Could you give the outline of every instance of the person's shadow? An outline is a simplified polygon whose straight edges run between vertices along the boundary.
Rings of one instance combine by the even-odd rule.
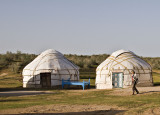
[[[138,94],[142,94],[153,93],[160,92],[160,91],[148,91],[146,92],[141,92]]]
[[[156,82],[155,81],[154,86],[160,86],[160,82]]]

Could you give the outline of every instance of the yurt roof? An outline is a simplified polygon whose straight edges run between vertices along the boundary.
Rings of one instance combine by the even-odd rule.
[[[123,69],[121,68],[127,69],[125,68],[132,69],[136,68],[139,69],[149,69],[150,71],[151,67],[147,62],[146,62],[135,54],[133,52],[125,50],[121,49],[123,50],[119,50],[112,53],[111,56],[110,56],[97,67],[97,71],[107,70],[107,68],[111,70],[111,68],[115,68],[116,69],[120,68]]]
[[[117,51],[116,51],[111,54],[111,56],[114,56],[115,58],[124,53],[132,53],[130,54],[136,55],[134,53],[128,50],[124,50],[122,49]]]
[[[66,58],[65,58],[63,54],[57,51],[52,49],[49,49],[43,52],[38,56],[30,63],[23,69],[23,74],[28,74],[28,72],[30,73],[29,71],[33,71],[32,72],[30,72],[34,74],[35,71],[40,71],[38,72],[39,74],[41,70],[42,71],[44,72],[46,70],[78,70],[79,68],[79,67],[70,61]]]

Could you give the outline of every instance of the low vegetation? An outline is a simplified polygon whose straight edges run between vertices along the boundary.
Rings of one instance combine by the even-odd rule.
[[[140,113],[150,108],[155,108],[160,106],[160,97],[159,99],[160,94],[159,93],[155,93],[143,95],[134,96],[130,95],[131,96],[124,96],[114,95],[111,93],[115,90],[87,90],[83,91],[78,89],[76,90],[57,90],[49,89],[49,90],[54,93],[50,94],[41,95],[33,96],[34,95],[26,96],[22,96],[4,97],[0,97],[0,110],[19,108],[23,108],[38,105],[60,104],[73,105],[90,105],[94,104],[99,105],[116,105],[120,107],[124,107],[127,108],[128,112],[131,112]],[[17,53],[13,53],[9,52],[0,55],[0,90],[9,89],[14,90],[19,88],[22,89],[22,77],[21,72],[25,65],[26,65],[34,59],[37,55],[31,54],[25,54],[18,51]],[[109,55],[104,54],[102,55],[83,56],[73,55],[65,55],[68,59],[72,61],[76,64],[81,67],[80,71],[80,75],[81,81],[86,80],[91,79],[91,86],[94,87],[95,85],[96,68],[102,61],[106,59]],[[153,71],[153,77],[154,85],[160,85],[160,58],[142,58],[145,60],[149,63],[150,63],[154,70]]]
[[[7,69],[8,69],[15,73],[21,73],[24,67],[34,59],[38,56],[34,54],[28,54],[20,52],[22,51],[17,51],[17,53],[7,52],[5,53],[7,54],[0,54],[0,70]],[[105,59],[110,56],[108,54],[94,55],[89,56],[87,55],[74,55],[70,54],[68,55],[64,55],[66,58],[70,60],[74,63],[80,67],[80,71],[85,72],[92,72],[88,74],[92,77],[95,73],[93,75],[93,72],[95,72],[97,66],[105,60]],[[155,58],[147,57],[140,57],[142,58],[146,61],[151,65],[153,69],[159,69],[160,71],[160,57]]]
[[[18,53],[6,52],[6,54],[0,54],[0,70],[8,69],[13,72],[16,73],[21,73],[24,67],[33,60],[36,56],[35,54],[28,54],[22,53],[19,51],[16,52]]]

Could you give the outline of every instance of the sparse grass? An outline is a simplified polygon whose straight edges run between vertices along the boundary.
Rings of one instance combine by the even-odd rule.
[[[14,108],[21,108],[28,107],[36,105],[41,105],[56,104],[60,104],[79,105],[87,105],[91,104],[102,105],[116,105],[120,107],[124,107],[131,111],[134,109],[134,112],[142,112],[149,108],[154,108],[152,107],[160,106],[160,97],[159,99],[160,93],[151,94],[147,95],[129,96],[118,96],[112,95],[112,90],[108,90],[90,91],[85,90],[87,91],[76,90],[78,91],[72,90],[53,90],[53,94],[40,95],[34,96],[29,96],[9,97],[0,97],[0,108],[1,110],[5,109]]]
[[[95,84],[96,72],[92,70],[93,71],[80,71],[80,81],[84,81],[82,80],[88,81],[88,79],[90,79],[90,83],[91,87],[95,87]]]
[[[154,93],[145,95],[131,96],[117,96],[112,94],[112,90],[95,90],[97,91],[91,90],[84,90],[86,91],[78,90],[73,90],[69,89],[71,90],[50,90],[54,93],[53,94],[49,94],[32,96],[24,96],[4,97],[0,97],[0,110],[8,109],[13,108],[23,108],[38,105],[58,104],[68,104],[75,105],[73,104],[84,105],[88,104],[105,105],[116,105],[120,107],[124,107],[128,109],[130,113],[131,112],[134,112],[139,113],[143,112],[149,108],[152,108],[160,106],[160,93]],[[6,76],[0,77],[0,89],[3,88],[14,88],[21,87],[22,85],[22,78],[20,77],[16,77],[20,75],[15,74],[5,71],[4,71],[0,73],[0,74],[4,73],[8,73]],[[160,81],[160,74],[156,72],[158,71],[153,71],[153,76],[154,84],[158,84]],[[91,86],[95,86],[95,79],[91,79]],[[88,79],[88,77],[84,78],[79,81],[81,81],[85,80],[86,82]],[[87,73],[84,72],[82,75]]]
[[[93,87],[95,87],[95,79],[90,79],[90,85]],[[88,81],[88,79],[84,79],[80,79],[81,83],[83,80],[85,81]]]
[[[153,77],[153,81],[154,85],[160,85],[160,70],[153,70],[153,74],[152,72]]]
[[[5,74],[4,75],[0,77],[0,88],[15,88],[22,87],[22,76],[20,74],[16,74],[11,72],[8,70],[4,70],[0,72],[0,76],[1,74]]]

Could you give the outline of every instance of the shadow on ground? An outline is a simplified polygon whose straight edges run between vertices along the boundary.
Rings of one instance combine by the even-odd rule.
[[[80,112],[74,112],[60,113],[26,113],[22,114],[21,112],[21,115],[112,115],[121,114],[119,113],[123,114],[126,110],[99,110],[97,111]],[[17,115],[19,114],[14,114]]]
[[[143,94],[152,93],[156,93],[160,92],[160,91],[146,91],[148,92],[143,92],[138,94]]]
[[[20,87],[14,88],[0,88],[0,97],[1,97],[8,96],[6,97],[13,96],[17,96],[32,95],[47,94],[54,93],[49,91],[55,90],[83,90],[82,87],[83,86],[72,86],[68,87],[67,85],[63,88],[65,89],[62,89],[62,86],[55,87],[49,88],[24,88]],[[90,89],[94,89],[95,88],[94,86],[90,86]],[[86,92],[89,88],[87,87],[85,87]]]
[[[18,96],[32,95],[48,94],[50,94],[54,92],[42,91],[3,91],[5,92],[0,92],[0,97],[5,97]]]
[[[154,86],[160,86],[160,82],[156,82],[155,81]]]
[[[16,102],[21,100],[18,99],[14,99],[16,100],[11,99],[13,100],[0,100],[0,102]]]
[[[83,90],[82,86],[70,86],[70,88],[67,84],[66,86],[65,84],[64,89],[62,89],[62,86],[56,86],[49,88],[25,88],[21,87],[9,88],[0,88],[0,92],[7,91],[40,91],[44,90],[42,91],[47,90],[45,91],[50,90]],[[92,89],[96,89],[94,88],[96,87],[91,85],[89,89],[86,85],[85,90]]]

